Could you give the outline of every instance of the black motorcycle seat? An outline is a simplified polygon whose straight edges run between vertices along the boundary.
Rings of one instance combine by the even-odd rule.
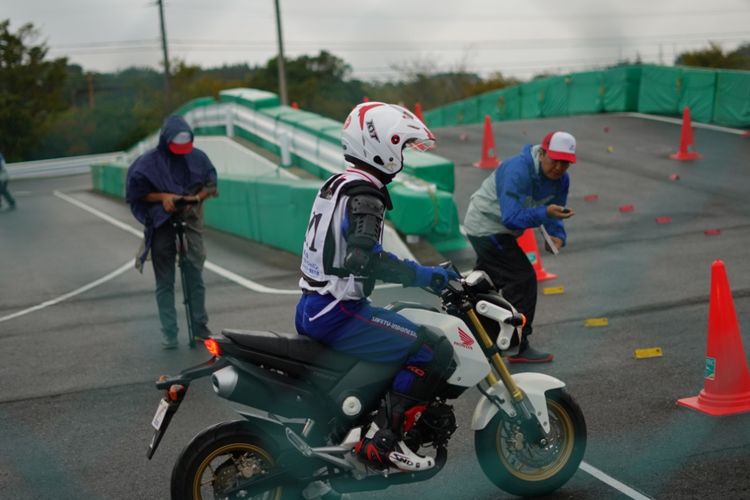
[[[269,331],[252,331],[229,329],[223,329],[222,334],[236,343],[253,350],[337,371],[344,371],[349,369],[359,360],[355,357],[333,350],[310,338],[302,335]]]

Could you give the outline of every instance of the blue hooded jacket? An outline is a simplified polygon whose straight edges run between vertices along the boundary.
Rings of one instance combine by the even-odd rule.
[[[548,216],[546,210],[546,204],[566,205],[570,181],[569,174],[565,173],[559,180],[552,180],[544,176],[538,163],[534,158],[534,152],[539,146],[525,145],[518,155],[503,160],[501,166],[494,170],[473,195],[463,224],[468,234],[475,236],[489,236],[495,234],[512,234],[519,237],[525,229],[544,225],[550,235],[555,236],[566,242],[566,233],[562,221]]]
[[[204,152],[194,148],[190,153],[183,155],[172,154],[167,144],[180,132],[189,132],[192,139],[193,133],[189,125],[181,115],[171,115],[165,121],[160,133],[157,147],[145,153],[135,160],[128,170],[126,182],[126,199],[135,218],[144,225],[146,244],[142,258],[144,260],[150,248],[153,231],[169,220],[171,216],[163,207],[161,202],[146,202],[143,198],[150,193],[173,193],[177,195],[193,195],[205,188],[215,188],[217,181],[216,169]]]
[[[192,195],[200,191],[203,187],[216,185],[217,177],[215,168],[205,153],[197,149],[185,155],[174,155],[168,148],[169,142],[180,132],[189,132],[192,137],[193,133],[185,119],[178,115],[171,115],[166,119],[161,131],[157,147],[141,155],[130,167],[127,174],[126,189],[126,199],[134,216],[146,227],[158,228],[170,218],[170,214],[165,211],[161,203],[146,202],[142,199],[149,193],[158,192],[173,193],[177,195]]]

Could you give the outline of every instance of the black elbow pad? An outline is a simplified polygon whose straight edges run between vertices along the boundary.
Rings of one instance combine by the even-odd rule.
[[[354,195],[350,198],[347,207],[349,223],[347,234],[347,253],[344,260],[344,266],[347,270],[361,275],[369,269],[373,254],[373,248],[380,243],[380,238],[382,231],[385,206],[381,199],[368,193]]]
[[[380,237],[382,232],[384,211],[385,207],[382,201],[377,197],[366,194],[361,194],[351,197],[348,205],[349,219],[349,226],[347,234],[347,245],[353,246],[369,250],[380,242]]]
[[[349,245],[347,253],[344,259],[343,267],[348,271],[356,275],[363,275],[369,267],[372,256],[371,252],[361,248]]]

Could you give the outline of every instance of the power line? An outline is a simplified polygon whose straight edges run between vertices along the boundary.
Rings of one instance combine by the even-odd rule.
[[[377,20],[382,20],[404,22],[412,24],[416,18],[420,23],[429,22],[489,22],[494,23],[528,21],[539,22],[569,19],[575,20],[609,18],[640,18],[667,17],[674,18],[702,16],[725,16],[748,13],[748,9],[734,9],[720,10],[703,10],[619,12],[586,12],[561,14],[555,13],[553,17],[536,14],[524,15],[520,14],[512,15],[503,14],[491,15],[482,14],[478,15],[450,15],[432,15],[421,12],[410,12],[399,10],[399,15],[377,15]],[[355,21],[363,18],[372,19],[371,13],[365,11],[359,12],[343,12],[339,10],[308,10],[294,9],[284,16],[293,19],[300,19],[308,22],[312,20],[316,22],[345,19],[349,21]],[[252,11],[254,19],[274,20],[274,13],[260,14],[253,8],[240,8],[239,11]],[[197,6],[181,5],[179,10],[215,11],[215,6]]]
[[[582,37],[517,39],[463,39],[422,41],[398,40],[385,41],[365,40],[343,41],[339,39],[330,41],[319,40],[315,41],[306,40],[286,41],[284,45],[306,48],[323,46],[349,52],[410,51],[436,49],[444,50],[469,45],[481,48],[495,47],[504,49],[517,48],[525,50],[570,47],[612,45],[634,45],[640,43],[704,42],[710,40],[733,41],[750,39],[750,31],[725,32],[647,35],[635,37]],[[233,48],[248,50],[276,50],[276,45],[269,41],[200,39],[172,38],[169,45],[187,48],[207,48],[212,47],[229,50]],[[103,49],[110,48],[118,50],[133,47],[147,47],[158,44],[159,38],[148,39],[77,43],[51,46],[50,50],[79,49]]]
[[[404,41],[402,46],[390,45],[373,46],[373,45],[350,46],[345,43],[320,44],[312,45],[308,42],[290,42],[286,44],[291,51],[309,53],[312,46],[314,51],[327,50],[345,54],[370,52],[383,53],[392,52],[405,53],[464,52],[468,50],[525,52],[542,50],[580,48],[599,49],[618,47],[650,46],[658,43],[706,44],[710,41],[717,42],[740,42],[750,39],[750,33],[742,36],[707,36],[656,37],[652,39],[639,41],[631,39],[580,39],[566,44],[564,39],[542,41],[538,39],[536,44],[528,45],[521,43],[512,43],[505,46],[504,41],[465,41],[461,44],[456,41],[448,41],[441,43],[433,43],[428,46],[418,43],[409,45]],[[227,52],[272,53],[276,48],[273,44],[265,42],[230,42],[198,40],[193,41],[182,39],[169,42],[173,49],[197,52]],[[158,49],[159,43],[155,38],[153,41],[119,45],[113,43],[80,45],[66,50],[60,47],[50,47],[51,52],[73,55],[97,55],[136,52],[148,52]]]

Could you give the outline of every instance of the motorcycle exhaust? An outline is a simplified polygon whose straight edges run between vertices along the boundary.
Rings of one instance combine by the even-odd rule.
[[[234,401],[232,395],[235,391],[238,383],[239,377],[236,370],[231,365],[213,373],[211,379],[213,389],[217,395],[223,398]]]
[[[256,408],[287,417],[301,417],[308,418],[317,408],[315,397],[312,392],[301,386],[297,380],[245,363],[237,367],[235,359],[232,364],[213,373],[211,378],[213,389],[218,396],[237,403]]]

